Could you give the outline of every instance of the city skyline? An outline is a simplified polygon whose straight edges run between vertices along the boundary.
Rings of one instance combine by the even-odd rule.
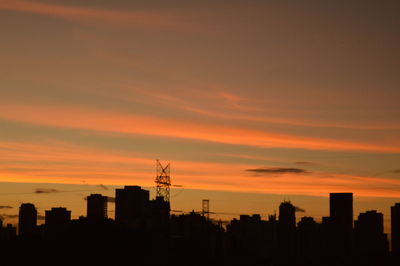
[[[383,214],[384,232],[391,238],[391,229],[390,218],[394,215],[392,206],[398,204],[390,198],[386,203],[384,211],[373,207],[382,205],[384,203],[375,203],[368,200],[360,209],[359,198],[351,192],[337,192],[326,194],[325,206],[321,207],[321,198],[311,198],[312,203],[325,210],[325,212],[316,214],[315,211],[303,207],[308,206],[284,196],[270,199],[261,194],[259,200],[262,205],[266,205],[273,206],[268,209],[263,207],[256,209],[259,211],[251,211],[253,206],[248,199],[253,194],[247,194],[243,193],[240,197],[236,194],[226,195],[226,198],[214,198],[213,196],[217,195],[221,197],[220,193],[213,194],[208,191],[202,191],[199,193],[190,193],[190,195],[195,194],[188,202],[186,198],[178,200],[178,205],[175,201],[175,195],[185,192],[185,188],[178,191],[172,189],[171,210],[171,214],[179,215],[184,213],[187,214],[194,211],[200,214],[202,213],[202,202],[206,197],[211,205],[209,217],[215,222],[221,221],[224,224],[229,223],[231,219],[236,219],[243,215],[260,215],[261,219],[268,219],[269,216],[279,213],[278,206],[283,202],[291,202],[296,207],[296,224],[300,221],[302,217],[313,217],[317,223],[323,222],[323,217],[334,216],[332,213],[332,195],[339,194],[351,194],[351,199],[355,196],[354,205],[351,201],[352,212],[351,217],[355,221],[360,214],[372,211],[377,211]],[[19,201],[28,204],[40,203],[37,213],[37,220],[39,225],[44,224],[46,212],[54,208],[66,208],[73,211],[71,217],[75,219],[88,216],[89,208],[88,198],[98,196],[108,198],[104,213],[105,216],[115,220],[115,209],[116,191],[121,190],[121,187],[108,187],[101,185],[88,189],[89,185],[84,185],[85,189],[77,190],[56,190],[53,188],[36,188],[34,192],[20,193],[20,194],[31,200]],[[4,224],[13,224],[15,227],[18,223],[18,208],[4,205],[1,208],[0,218]],[[65,199],[62,194],[81,193],[81,200],[67,206],[64,201]],[[43,201],[37,201],[33,200],[35,195],[47,197],[50,193],[52,199],[59,199],[58,204],[54,204],[54,200],[45,207],[40,205]],[[150,193],[146,197],[156,199],[156,191],[155,187],[141,187]],[[235,207],[230,209],[225,209],[226,204],[220,203],[231,199],[236,196],[234,203]],[[176,208],[182,206],[182,201],[185,201],[184,208]],[[11,197],[15,198],[15,194],[11,193]],[[49,185],[54,187],[54,183]],[[311,200],[307,198],[305,202]],[[350,226],[355,226],[352,222]]]
[[[145,202],[157,203],[160,200],[169,204],[162,207],[166,209],[170,215],[176,215],[194,213],[199,214],[204,217],[215,223],[224,222],[231,222],[209,217],[219,213],[210,210],[210,199],[202,199],[202,210],[181,211],[173,210],[170,206],[171,202],[165,200],[165,196],[150,196],[150,191],[140,186],[132,185],[121,188],[116,188],[114,193],[115,197],[105,196],[99,193],[92,193],[85,198],[86,204],[86,215],[80,215],[77,218],[85,217],[89,219],[111,219],[119,222],[132,218],[137,219],[137,217],[131,217],[131,213],[137,213],[138,217],[144,215],[144,209],[137,206],[144,206]],[[356,216],[359,219],[369,214],[378,214],[382,215],[382,226],[384,226],[383,221],[383,214],[372,209],[357,214],[353,212],[353,193],[349,192],[336,193],[329,193],[329,215],[323,217],[315,222],[323,223],[325,218],[329,217],[333,222],[337,223],[346,231],[350,231],[357,226],[357,221]],[[28,224],[36,226],[41,225],[40,220],[46,220],[45,226],[49,220],[52,220],[52,213],[68,213],[66,220],[72,220],[71,212],[66,206],[51,207],[51,210],[45,210],[45,217],[38,214],[36,205],[31,202],[24,202],[19,207],[18,229],[23,224]],[[276,211],[266,215],[258,213],[247,213],[229,214],[237,216],[256,216],[260,219],[274,217],[279,220],[290,221],[289,226],[297,227],[298,223],[305,218],[316,218],[309,215],[305,215],[305,210],[295,205],[289,200],[284,200],[279,205],[278,216]],[[390,230],[400,230],[400,224],[398,218],[400,215],[399,209],[400,203],[395,203],[391,208],[390,220],[393,220]],[[108,203],[113,203],[120,206],[118,211],[114,211],[114,217],[110,217],[108,210]],[[21,220],[21,213],[27,213],[29,218]],[[26,229],[22,227],[22,234],[26,231],[32,231],[33,227]],[[394,224],[399,224],[399,229],[395,229]],[[129,202],[128,206],[122,202]],[[235,221],[238,217],[233,218]],[[153,207],[145,207],[150,209]],[[206,205],[203,204],[206,200]]]
[[[280,265],[354,265],[377,264],[395,265],[400,251],[398,244],[400,228],[400,202],[391,206],[391,230],[396,236],[390,247],[388,235],[384,233],[383,214],[373,210],[360,213],[356,219],[353,218],[353,193],[329,193],[329,216],[324,216],[321,222],[316,222],[313,217],[305,216],[297,220],[295,214],[304,212],[289,201],[281,201],[278,214],[269,215],[267,219],[263,219],[259,214],[248,215],[242,214],[239,219],[234,218],[223,227],[220,221],[209,220],[209,200],[205,206],[203,201],[203,211],[175,215],[170,213],[169,196],[158,192],[155,198],[151,200],[149,191],[135,185],[115,189],[115,199],[110,201],[116,204],[115,220],[109,218],[106,211],[108,199],[100,194],[90,194],[87,198],[87,215],[71,220],[71,211],[64,207],[53,207],[45,212],[45,224],[37,225],[38,215],[35,205],[31,203],[21,203],[19,210],[19,225],[17,230],[9,224],[0,223],[0,246],[6,249],[6,259],[15,252],[30,252],[42,248],[64,252],[60,247],[68,248],[71,253],[65,258],[69,261],[77,256],[84,260],[97,261],[90,252],[84,255],[79,252],[80,241],[84,241],[87,251],[96,251],[105,246],[102,240],[113,241],[112,256],[105,256],[102,260],[118,259],[127,263],[130,253],[136,254],[135,262],[145,265],[179,265],[183,263],[180,258],[184,257],[184,261],[192,261],[196,258],[195,265],[202,265],[213,262],[218,262],[223,265],[248,265],[248,263],[276,263]],[[72,248],[72,243],[78,246]],[[132,250],[126,253],[125,249]]]

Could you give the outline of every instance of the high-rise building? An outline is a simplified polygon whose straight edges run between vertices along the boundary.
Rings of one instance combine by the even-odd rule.
[[[150,210],[150,217],[153,221],[153,223],[155,223],[159,225],[164,225],[164,226],[168,225],[170,216],[170,203],[166,201],[165,201],[164,197],[160,196],[157,196],[156,199],[152,200],[149,202]]]
[[[353,227],[353,193],[330,193],[330,217],[332,222],[339,225],[344,230],[351,230]]]
[[[333,248],[332,253],[335,256],[345,256],[349,255],[352,251],[353,245],[353,193],[330,193],[330,224],[332,232],[332,236],[331,243]]]
[[[376,256],[380,256],[384,255],[387,251],[388,247],[388,242],[386,234],[384,234],[383,214],[378,212],[374,210],[375,211],[368,211],[364,213],[360,213],[357,220],[355,222],[355,226],[354,230],[355,234],[355,243],[357,252],[362,255],[366,257]]]
[[[278,231],[277,233],[278,247],[280,259],[283,262],[290,264],[292,259],[293,259],[295,254],[296,238],[296,220],[295,213],[296,209],[294,205],[289,201],[285,201],[280,204],[279,209],[279,215],[277,227]]]
[[[319,248],[320,248],[318,240],[319,234],[319,226],[315,220],[311,217],[302,217],[297,226],[297,248],[296,248],[299,260],[310,261],[318,255],[320,251]]]
[[[36,230],[37,222],[37,211],[33,203],[24,203],[20,205],[19,212],[18,234],[22,236],[30,236],[34,234],[35,234]]]
[[[87,217],[90,219],[103,219],[107,218],[107,205],[108,197],[100,194],[91,194],[91,195],[87,197]]]
[[[400,255],[400,203],[396,203],[395,205],[391,207],[391,232],[392,248],[392,252],[398,255]]]
[[[61,207],[57,207],[59,208],[53,208],[50,210],[46,210],[45,213],[45,223],[46,227],[51,228],[64,226],[68,224],[71,220],[71,211],[67,210],[68,209]]]
[[[285,201],[281,203],[279,207],[279,223],[289,228],[294,228],[296,227],[295,208],[291,203],[290,201]]]
[[[122,189],[116,189],[115,210],[115,221],[121,223],[127,223],[136,224],[147,217],[149,213],[149,191],[143,189],[139,186],[126,186]]]

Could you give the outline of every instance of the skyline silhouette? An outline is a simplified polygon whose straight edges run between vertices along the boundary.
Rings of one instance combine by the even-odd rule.
[[[132,250],[137,265],[208,265],[213,262],[222,265],[287,265],[396,265],[400,256],[397,240],[400,236],[400,203],[396,203],[392,206],[391,227],[395,240],[389,249],[389,240],[383,229],[383,214],[373,210],[358,214],[358,220],[353,220],[353,193],[330,193],[330,215],[317,222],[310,216],[297,217],[298,208],[289,201],[281,201],[278,214],[269,215],[266,221],[258,214],[242,214],[239,219],[234,218],[225,226],[219,221],[210,219],[205,211],[201,213],[193,211],[186,214],[170,214],[170,204],[162,195],[150,200],[150,192],[138,186],[127,186],[115,190],[115,198],[116,210],[114,219],[107,217],[107,197],[97,194],[90,194],[87,198],[87,216],[81,216],[77,219],[71,219],[71,211],[64,207],[55,207],[45,211],[45,224],[37,225],[38,215],[34,203],[21,203],[19,210],[19,224],[18,229],[9,224],[5,225],[1,224],[0,233],[0,241],[1,249],[6,256],[20,252],[32,252],[37,249],[54,252],[48,255],[55,256],[63,249],[70,251],[68,261],[75,257],[89,263],[97,263],[102,261],[93,257],[92,251],[98,251],[106,240],[115,244],[104,260],[110,262],[117,256],[119,263],[126,263],[130,260],[124,250]],[[80,253],[80,243],[86,243],[87,254]]]

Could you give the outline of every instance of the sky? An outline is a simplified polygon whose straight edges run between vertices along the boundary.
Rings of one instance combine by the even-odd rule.
[[[170,162],[172,183],[181,187],[173,190],[178,195],[171,199],[172,209],[182,210],[201,209],[201,198],[210,198],[210,207],[221,213],[274,213],[281,201],[288,199],[306,210],[305,214],[319,218],[329,212],[328,200],[329,192],[354,192],[356,212],[376,209],[384,213],[387,220],[390,206],[400,201],[400,67],[399,1],[385,1],[242,1],[230,0],[210,1],[156,0],[152,1],[0,0],[0,213],[6,220],[15,215],[21,202],[32,201],[41,210],[52,207],[56,203],[72,209],[74,218],[85,213],[84,197],[91,192],[113,195],[113,188],[125,185],[139,185],[152,190],[156,173],[156,158],[165,164]],[[35,193],[40,188],[46,188],[46,193]]]

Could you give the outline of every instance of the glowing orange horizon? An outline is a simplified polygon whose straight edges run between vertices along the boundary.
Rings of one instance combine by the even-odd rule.
[[[83,184],[82,182],[89,184],[121,185],[137,184],[143,186],[153,186],[155,160],[150,158],[133,157],[129,154],[112,152],[104,150],[84,148],[63,143],[47,143],[37,144],[7,143],[1,142],[0,158],[6,162],[0,170],[0,182],[9,182]],[[245,171],[259,166],[251,164],[214,163],[173,160],[173,182],[187,188],[196,189],[258,193],[321,196],[327,196],[330,192],[341,191],[351,191],[358,196],[369,197],[400,197],[400,192],[395,188],[400,187],[400,181],[395,179],[320,172],[312,172],[301,174],[282,173],[278,174],[256,174]],[[20,162],[11,162],[18,159]],[[20,169],[18,173],[14,169]]]
[[[136,134],[198,140],[221,143],[269,148],[273,147],[282,148],[290,148],[314,150],[355,151],[362,151],[384,153],[400,153],[400,146],[396,146],[397,140],[390,146],[379,144],[371,144],[330,139],[316,138],[283,134],[279,134],[251,129],[223,126],[214,124],[201,124],[173,119],[162,118],[142,115],[133,115],[80,107],[76,106],[43,106],[12,104],[2,104],[0,107],[0,118],[11,120],[56,127],[83,129],[101,132],[106,132]]]

